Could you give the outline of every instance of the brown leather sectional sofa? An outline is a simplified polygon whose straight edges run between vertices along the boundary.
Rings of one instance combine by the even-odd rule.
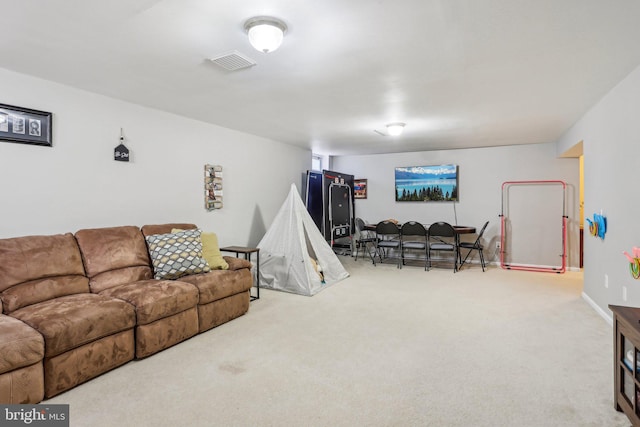
[[[252,282],[251,263],[242,259],[225,256],[229,269],[185,276],[175,280],[155,280],[144,236],[169,233],[173,228],[196,229],[194,224],[165,224],[89,229],[58,235],[0,239],[0,295],[2,310],[0,316],[0,403],[38,403],[132,360],[144,358],[248,312]]]

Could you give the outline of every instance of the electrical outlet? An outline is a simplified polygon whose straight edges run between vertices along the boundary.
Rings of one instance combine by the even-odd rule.
[[[608,274],[605,274],[604,277],[604,287],[607,288],[609,287],[608,278]]]
[[[627,301],[627,288],[626,286],[622,286],[622,295],[623,301]]]
[[[501,247],[501,243],[498,239],[498,241],[496,241],[496,248],[498,251]]]

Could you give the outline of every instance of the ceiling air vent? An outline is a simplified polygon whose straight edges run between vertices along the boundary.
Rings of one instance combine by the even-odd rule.
[[[210,58],[210,61],[225,69],[229,71],[234,71],[254,66],[256,63],[255,61],[237,51],[231,51],[216,57]]]

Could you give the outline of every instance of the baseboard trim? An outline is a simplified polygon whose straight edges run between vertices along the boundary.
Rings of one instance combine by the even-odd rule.
[[[582,292],[582,297],[599,315],[605,319],[609,325],[613,327],[613,321],[612,317],[608,315],[605,311],[592,300],[586,293]]]
[[[558,266],[536,265],[527,265],[527,267],[538,268],[545,268],[547,269],[558,268]],[[581,272],[582,270],[581,268],[577,267],[565,267],[565,271],[577,272]],[[486,263],[488,264],[486,265],[491,265],[499,267],[501,267],[501,265],[500,261],[491,261]],[[473,260],[472,263],[476,263],[479,264],[479,261],[478,261]],[[466,262],[469,263],[469,261]]]

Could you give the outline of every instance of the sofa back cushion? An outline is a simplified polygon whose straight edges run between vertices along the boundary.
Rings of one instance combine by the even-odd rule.
[[[152,270],[145,240],[139,228],[134,226],[121,226],[116,227],[78,230],[75,235],[79,245],[92,293],[98,293],[111,287],[140,280],[152,279]]]
[[[187,230],[196,229],[198,228],[195,224],[183,223],[171,223],[167,224],[163,224],[145,225],[141,228],[142,232],[145,237],[152,235],[162,234],[166,234],[171,233],[173,229]]]
[[[22,307],[62,296],[89,292],[88,280],[86,276],[77,242],[71,233],[46,236],[29,236],[5,239],[0,239],[0,293],[3,303],[3,312],[9,313]]]

